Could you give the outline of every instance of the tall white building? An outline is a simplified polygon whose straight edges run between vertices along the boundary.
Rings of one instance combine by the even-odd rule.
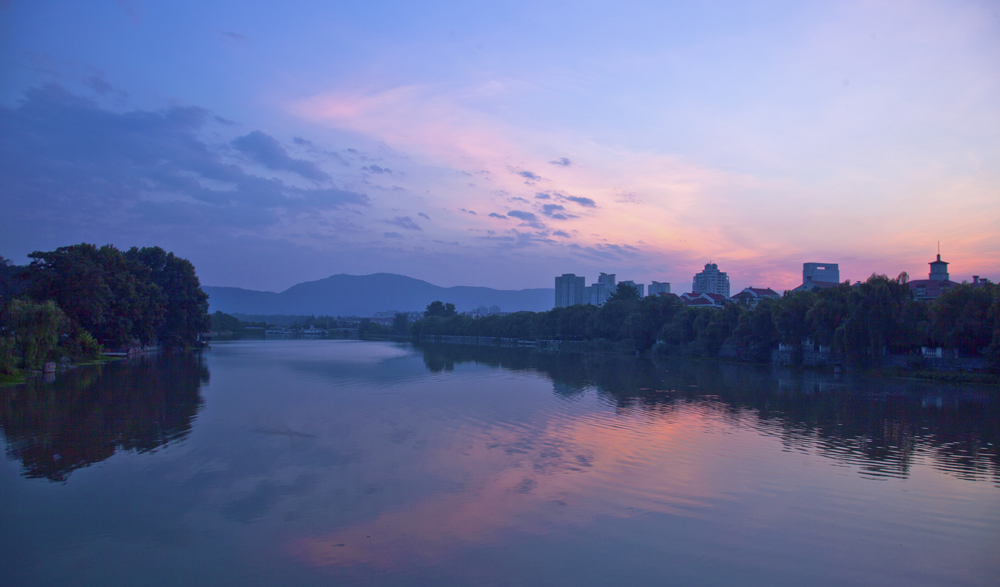
[[[670,282],[660,282],[652,281],[648,289],[649,296],[660,294],[667,294],[671,293],[670,286]]]
[[[695,274],[692,287],[692,293],[710,293],[724,295],[727,299],[730,295],[730,282],[727,274],[718,270],[717,264],[713,263],[708,263],[702,272]]]
[[[589,295],[585,283],[585,277],[572,274],[565,274],[555,278],[555,307],[566,307],[579,304],[586,304],[590,302]]]

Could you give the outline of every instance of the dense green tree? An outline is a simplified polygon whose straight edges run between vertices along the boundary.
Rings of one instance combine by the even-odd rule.
[[[763,299],[755,307],[741,315],[733,334],[733,339],[737,349],[737,357],[759,362],[770,362],[771,353],[779,343],[778,332],[774,324],[773,315],[777,306],[780,304],[780,300],[768,299]]]
[[[458,315],[454,303],[444,303],[440,301],[434,301],[426,307],[424,314],[425,317],[437,316],[440,317],[448,317]]]
[[[678,297],[670,295],[653,295],[641,299],[635,309],[625,320],[623,327],[624,334],[633,341],[637,350],[644,351],[652,347],[656,342],[657,336],[666,324],[670,322],[674,317],[686,309],[683,302]]]
[[[985,353],[988,360],[990,370],[995,373],[1000,373],[1000,285],[993,285],[993,300],[990,310],[990,318],[994,324],[994,328],[991,343],[987,348]]]
[[[4,315],[3,333],[14,343],[9,348],[20,361],[21,367],[29,369],[39,369],[45,361],[55,358],[51,356],[58,346],[61,335],[65,335],[70,323],[60,308],[52,300],[40,303],[15,298],[9,303]],[[3,362],[9,365],[9,360]]]
[[[817,344],[829,347],[834,344],[837,331],[849,315],[849,300],[851,289],[850,284],[846,282],[835,287],[826,288],[816,293],[816,300],[805,316],[810,335]]]
[[[397,313],[394,317],[392,328],[392,334],[405,335],[409,333],[409,321],[407,315],[403,313]]]
[[[906,299],[901,302],[899,310],[899,321],[896,327],[890,332],[889,345],[890,352],[897,353],[908,353],[919,352],[921,346],[929,345],[930,311],[930,304],[912,299]]]
[[[990,284],[985,286],[959,285],[946,292],[932,304],[931,311],[933,319],[930,335],[931,340],[938,345],[956,349],[966,356],[974,356],[986,351],[993,339],[996,326],[995,307],[998,295],[998,286]]]
[[[810,309],[815,305],[817,298],[815,293],[807,291],[799,292],[786,292],[780,302],[775,305],[772,315],[774,326],[780,342],[790,345],[793,350],[793,360],[798,364],[802,362],[802,343],[811,333],[810,325],[806,317]]]
[[[905,274],[893,280],[884,275],[871,275],[868,280],[853,287],[849,299],[850,313],[839,330],[834,344],[839,347],[855,362],[862,364],[876,364],[880,357],[889,350],[889,345],[895,338],[895,333],[901,325],[902,308],[906,302],[912,299],[912,295],[906,283]]]
[[[389,333],[389,329],[376,322],[371,321],[369,318],[363,318],[360,322],[358,328],[358,334],[359,338],[363,339],[375,336],[385,335]]]
[[[638,303],[638,299],[623,298],[621,299],[610,299],[601,306],[595,315],[594,324],[594,335],[599,338],[611,340],[621,340],[625,335],[623,327],[627,318],[635,309]]]
[[[215,332],[238,332],[243,330],[243,326],[240,320],[235,317],[217,310],[210,317],[210,329]]]
[[[26,271],[27,293],[37,301],[53,300],[67,314],[75,329],[81,328],[89,332],[103,344],[114,347],[129,345],[135,339],[145,344],[153,342],[156,328],[162,319],[161,298],[155,284],[149,282],[149,272],[127,260],[110,244],[99,248],[91,244],[65,246],[49,252],[33,252],[29,256],[32,260]]]
[[[156,339],[163,345],[169,348],[192,346],[197,343],[198,336],[209,327],[208,308],[208,295],[202,290],[193,265],[187,260],[165,251],[159,247],[147,247],[140,249],[134,247],[125,253],[125,258],[147,269],[151,280],[159,289],[163,306],[163,314],[162,321],[156,330]]]
[[[87,341],[78,334],[85,330],[102,344],[111,347],[123,347],[138,343],[146,345],[158,342],[167,347],[184,347],[195,343],[199,334],[208,328],[207,297],[201,289],[191,263],[157,247],[130,250],[124,254],[110,244],[100,247],[87,243],[59,248],[48,252],[33,252],[29,257],[33,260],[24,272],[27,294],[36,301],[52,300],[65,312],[71,323],[75,340]]]
[[[571,340],[578,341],[592,338],[595,317],[598,311],[597,306],[577,304],[569,307],[557,308],[549,312],[555,319],[555,331],[554,338],[562,340]]]
[[[801,342],[808,337],[859,365],[880,363],[883,353],[913,353],[930,341],[969,355],[986,354],[994,368],[1000,372],[1000,288],[993,285],[961,286],[934,302],[914,301],[904,273],[895,279],[879,274],[853,286],[846,283],[814,292],[787,294],[781,298],[763,300],[752,309],[733,303],[721,308],[690,308],[675,296],[651,296],[640,300],[628,294],[610,299],[601,307],[578,305],[538,313],[526,312],[475,319],[467,316],[444,316],[445,306],[440,301],[427,307],[426,317],[412,324],[411,334],[416,337],[427,334],[495,337],[524,339],[611,340],[620,348],[628,346],[644,352],[656,344],[659,353],[718,357],[722,353],[760,362],[770,361],[772,351],[783,341],[801,353]]]
[[[641,298],[638,288],[633,285],[625,283],[618,283],[616,289],[607,300],[610,301],[639,301]]]
[[[722,347],[731,337],[733,332],[738,325],[741,317],[745,311],[744,307],[738,304],[727,304],[721,309],[704,308],[694,310],[697,316],[693,324],[694,336],[693,349],[698,355],[713,357],[718,356]]]
[[[0,375],[15,375],[19,373],[20,358],[14,337],[0,331]]]
[[[780,342],[798,345],[810,334],[810,330],[806,315],[815,304],[817,300],[816,294],[809,291],[786,292],[780,303],[776,305],[773,314],[774,325],[777,331]]]
[[[5,258],[0,255],[0,309],[6,307],[10,300],[23,294],[25,287],[24,285],[23,274],[25,267],[15,265]]]

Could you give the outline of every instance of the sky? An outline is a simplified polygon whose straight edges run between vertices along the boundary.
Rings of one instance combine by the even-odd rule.
[[[729,274],[734,293],[747,286],[789,289],[801,283],[802,262],[839,263],[841,279],[862,280],[874,273],[925,278],[939,247],[955,281],[1000,277],[1000,6],[996,0],[905,1],[493,2],[204,2],[0,0],[0,255],[21,264],[30,252],[83,242],[119,246],[160,246],[194,262],[202,284],[276,291],[334,274],[400,273],[442,286],[478,285],[504,289],[552,287],[556,275],[575,273],[594,283],[600,271],[642,283],[667,280],[676,294],[691,290],[692,275],[712,261]]]

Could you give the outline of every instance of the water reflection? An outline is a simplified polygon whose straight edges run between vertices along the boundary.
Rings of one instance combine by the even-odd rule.
[[[212,376],[191,358],[167,357],[150,364],[124,365],[18,390],[0,409],[9,455],[23,465],[23,474],[64,480],[74,466],[55,471],[43,468],[84,445],[89,459],[76,458],[76,468],[122,449],[145,450],[182,436],[184,444],[158,454],[115,458],[63,485],[19,480],[16,462],[0,470],[0,502],[7,504],[0,530],[0,549],[15,569],[7,583],[22,585],[101,584],[379,585],[662,584],[665,576],[677,584],[988,584],[1000,571],[994,557],[1000,521],[1000,491],[996,491],[996,398],[977,389],[787,373],[745,366],[690,362],[659,364],[617,356],[549,355],[530,350],[337,341],[255,341],[218,344],[204,354]]]
[[[541,372],[552,380],[554,393],[567,399],[593,389],[620,411],[635,407],[662,415],[675,406],[715,399],[721,412],[733,425],[750,425],[767,434],[779,436],[788,450],[808,450],[859,468],[860,473],[873,477],[907,477],[916,458],[926,454],[935,468],[966,480],[990,480],[1000,486],[1000,409],[995,388],[891,379],[880,379],[783,370],[748,365],[682,360],[650,361],[612,355],[572,355],[529,350],[447,345],[422,345],[424,360],[429,369],[453,369],[457,363],[476,363],[513,370]]]
[[[0,394],[0,427],[6,439],[8,458],[21,461],[25,477],[64,482],[73,471],[107,459],[119,450],[147,452],[182,438],[190,432],[192,422],[203,402],[198,388],[210,378],[198,355],[171,355],[140,359],[126,363],[76,369],[63,374],[51,381],[36,379]]]

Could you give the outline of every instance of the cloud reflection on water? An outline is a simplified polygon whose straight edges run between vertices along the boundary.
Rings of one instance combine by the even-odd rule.
[[[729,495],[740,488],[739,480],[724,462],[700,457],[712,453],[725,453],[735,441],[746,450],[757,444],[763,455],[775,445],[745,430],[718,437],[719,413],[708,403],[682,405],[656,416],[637,410],[625,415],[591,414],[572,417],[557,413],[539,429],[499,424],[485,428],[467,427],[455,433],[452,444],[428,457],[428,468],[436,473],[465,478],[460,491],[433,494],[381,513],[369,521],[289,540],[289,553],[310,565],[322,567],[368,566],[385,569],[440,563],[467,549],[509,539],[510,535],[572,532],[586,527],[598,516],[629,517],[653,512],[678,516],[699,516],[699,510],[730,499]]]

